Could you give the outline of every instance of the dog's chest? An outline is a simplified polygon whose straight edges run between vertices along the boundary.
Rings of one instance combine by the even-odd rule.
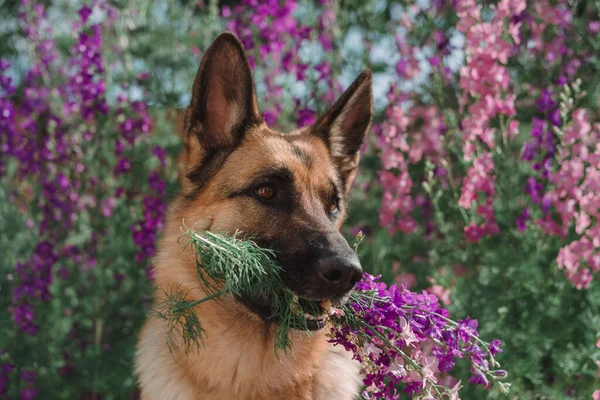
[[[314,338],[302,337],[294,337],[294,349],[286,355],[281,353],[278,359],[274,352],[272,341],[266,346],[263,341],[255,337],[246,341],[233,341],[225,340],[220,343],[230,343],[228,351],[218,345],[211,348],[210,359],[219,361],[213,364],[212,370],[221,378],[211,382],[222,390],[227,388],[234,398],[259,399],[352,399],[358,391],[360,381],[359,376],[359,364],[342,348],[334,347],[328,343],[322,334]],[[261,343],[256,342],[252,339],[258,339]]]
[[[332,346],[326,342],[324,337],[295,339],[294,355],[277,360],[271,343],[267,346],[257,335],[241,340],[232,341],[235,332],[221,332],[219,340],[209,340],[213,335],[208,335],[209,342],[197,353],[174,358],[164,345],[164,334],[159,326],[147,326],[160,323],[156,320],[148,323],[141,336],[136,368],[142,388],[142,398],[146,400],[167,399],[239,399],[243,400],[276,399],[302,400],[309,399],[323,400],[327,399],[352,400],[358,392],[360,384],[359,365],[344,349]]]
[[[349,353],[342,349],[326,345],[325,351],[319,354],[319,358],[311,360],[314,364],[309,364],[297,353],[296,357],[301,359],[297,364],[292,361],[288,364],[284,362],[278,365],[262,366],[262,370],[258,368],[250,368],[242,362],[232,369],[229,374],[224,371],[231,379],[231,384],[217,387],[208,396],[199,398],[223,399],[266,400],[286,399],[293,400],[324,400],[328,399],[345,400],[354,399],[360,388],[359,364],[350,358]]]

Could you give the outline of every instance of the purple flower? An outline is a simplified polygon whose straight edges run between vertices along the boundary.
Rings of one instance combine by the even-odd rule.
[[[463,321],[459,320],[457,330],[458,339],[466,343],[471,341],[472,337],[477,336],[477,332],[476,327],[477,329],[478,324],[477,320],[472,320],[468,317]]]
[[[84,5],[83,7],[78,10],[78,14],[79,14],[83,23],[86,23],[89,17],[92,13],[92,9],[87,6]]]
[[[422,382],[412,382],[408,384],[407,383],[405,390],[403,391],[407,393],[411,396],[421,393],[422,386]]]
[[[130,170],[131,169],[131,165],[129,161],[125,158],[121,158],[118,162],[114,169],[114,176],[118,176]]]
[[[536,105],[538,106],[538,110],[543,113],[553,110],[558,104],[553,100],[553,93],[548,89],[546,88],[542,90],[540,95],[536,101]]]
[[[302,127],[313,124],[315,121],[316,113],[315,111],[308,108],[302,108],[298,110],[298,114],[297,123],[298,127]]]
[[[151,151],[154,156],[159,160],[162,167],[166,167],[166,150],[159,146],[154,146]]]
[[[21,331],[31,336],[35,336],[39,329],[39,325],[34,323],[35,315],[33,309],[33,305],[28,303],[22,303],[16,306],[12,306],[8,309],[13,313],[13,319],[14,323],[18,326]]]
[[[328,77],[332,74],[331,68],[328,62],[322,62],[314,67],[314,68],[320,75],[320,79],[322,79],[326,77]]]
[[[36,389],[32,388],[25,388],[20,391],[21,396],[21,400],[33,400],[37,396],[38,392]]]
[[[276,122],[279,114],[277,110],[269,109],[271,110],[266,110],[263,114],[263,115],[265,122],[269,125],[274,125]]]
[[[28,369],[24,369],[21,373],[20,375],[20,379],[27,384],[34,384],[36,379],[36,372],[33,370]]]
[[[527,229],[526,225],[527,221],[531,218],[531,214],[529,208],[526,208],[518,218],[517,216],[516,222],[517,228],[519,232],[523,232]]]
[[[10,379],[10,374],[14,371],[15,367],[15,365],[11,363],[7,362],[3,364],[0,370],[0,395],[1,395],[5,394],[6,388],[7,385]],[[4,350],[0,349],[0,355],[2,355],[3,351]]]
[[[557,108],[550,113],[549,118],[550,122],[555,126],[561,126],[562,124],[562,122],[560,116],[560,110],[561,109]]]
[[[478,243],[485,234],[486,233],[484,228],[474,223],[470,224],[464,228],[464,232],[465,236],[470,243]]]
[[[165,192],[165,183],[160,177],[159,173],[156,171],[152,171],[148,179],[148,182],[150,189],[154,190],[158,195],[163,196],[164,196]]]
[[[543,199],[542,200],[541,208],[544,213],[548,213],[552,204],[551,201],[550,197],[548,195],[544,195]]]
[[[493,339],[489,346],[489,349],[493,356],[494,355],[495,355],[502,352],[502,349],[499,347],[501,342],[497,339]]]
[[[529,194],[534,204],[538,204],[541,200],[541,192],[543,188],[542,184],[536,181],[535,177],[530,177],[527,182],[527,187],[526,185],[525,193]]]
[[[495,380],[488,368],[488,358],[492,351],[499,353],[499,341],[495,340],[490,344],[483,348],[478,345],[477,321],[469,318],[455,323],[449,323],[447,310],[441,308],[436,296],[426,292],[416,293],[395,285],[389,287],[371,275],[365,274],[364,278],[356,284],[356,294],[351,298],[348,311],[332,313],[333,330],[329,341],[354,353],[354,358],[363,363],[365,374],[363,383],[367,386],[367,393],[374,398],[393,399],[395,395],[394,387],[402,382],[406,384],[405,391],[410,394],[422,393],[423,381],[433,376],[432,368],[435,364],[440,372],[448,372],[454,367],[457,358],[468,358],[474,366],[473,371],[483,374],[483,378],[477,376],[471,379],[484,383],[487,388],[490,379]],[[414,362],[421,365],[420,378],[413,374],[407,374],[413,368],[405,365],[403,357],[407,355],[413,357]],[[428,344],[432,339],[437,343],[431,352],[432,356],[424,357],[420,346]],[[344,318],[350,312],[361,322],[354,325]],[[385,337],[391,344],[382,342],[380,337]],[[403,349],[404,356],[400,355],[396,349]]]
[[[479,371],[475,371],[471,378],[467,381],[470,383],[483,386],[486,387],[490,384],[486,376],[480,372]]]

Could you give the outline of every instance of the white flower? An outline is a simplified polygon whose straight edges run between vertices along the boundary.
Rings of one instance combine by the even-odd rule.
[[[395,361],[390,364],[387,368],[386,372],[389,373],[398,378],[402,378],[406,376],[407,372],[404,366],[404,361],[401,357],[397,357]]]

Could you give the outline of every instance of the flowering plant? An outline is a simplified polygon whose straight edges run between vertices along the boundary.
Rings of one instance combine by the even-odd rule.
[[[152,114],[145,103],[131,98],[130,85],[143,90],[145,76],[118,77],[107,70],[121,65],[118,60],[103,57],[105,24],[110,24],[116,11],[106,3],[81,7],[71,25],[72,32],[66,57],[59,51],[44,5],[23,2],[19,18],[32,62],[21,82],[14,82],[14,69],[7,60],[0,60],[0,180],[0,230],[2,259],[0,263],[0,397],[30,399],[64,391],[64,382],[69,382],[70,392],[98,392],[116,387],[123,391],[132,389],[135,383],[80,367],[99,359],[132,359],[137,326],[143,320],[144,296],[152,288],[147,278],[148,259],[153,255],[156,237],[161,228],[167,190],[172,191],[174,174],[168,171],[166,153],[178,148],[177,141],[162,139],[160,133],[167,122],[161,113]],[[107,80],[123,78],[120,88],[113,88],[114,103],[108,101]],[[116,369],[127,370],[123,363]]]

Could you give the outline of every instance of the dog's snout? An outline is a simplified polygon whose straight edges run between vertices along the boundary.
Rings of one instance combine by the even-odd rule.
[[[347,295],[363,277],[363,272],[360,261],[356,253],[348,244],[342,235],[338,231],[308,230],[301,235],[305,240],[294,242],[295,247],[291,248],[282,245],[272,246],[277,251],[276,256],[279,263],[283,266],[282,277],[284,284],[300,297],[310,300],[320,301],[329,300],[334,304],[340,304],[347,300]]]
[[[363,271],[356,257],[351,258],[331,257],[319,260],[318,266],[320,275],[326,284],[335,288],[336,290],[344,292],[351,290],[362,277]]]

